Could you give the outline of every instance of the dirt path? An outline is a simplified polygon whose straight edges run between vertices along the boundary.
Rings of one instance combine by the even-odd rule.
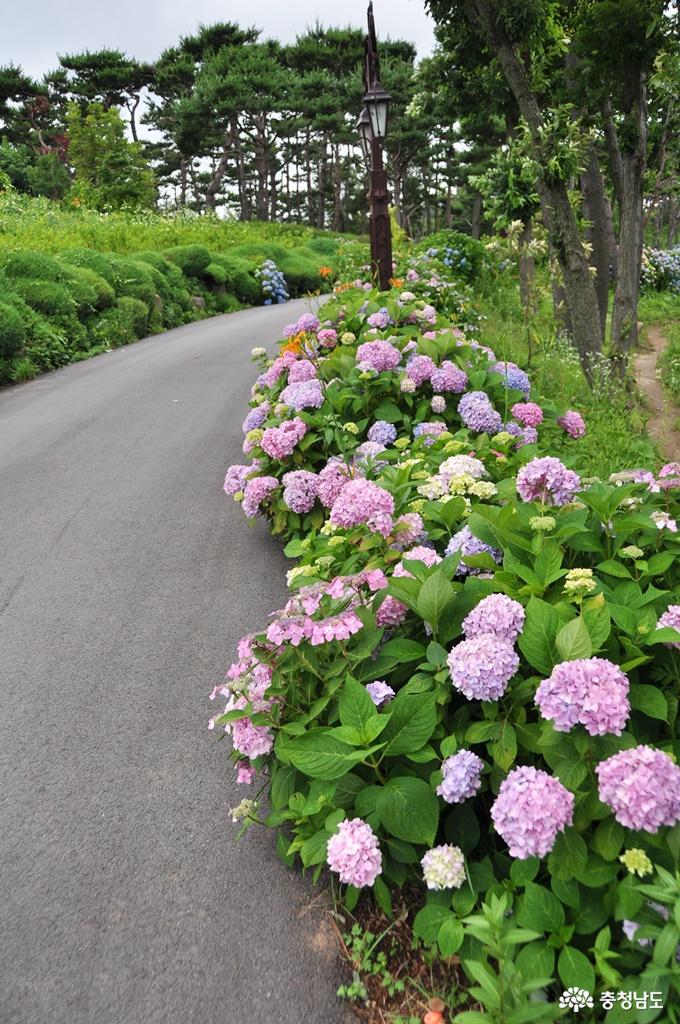
[[[666,339],[661,329],[654,324],[645,329],[645,339],[647,346],[638,353],[635,360],[635,375],[639,386],[646,398],[650,413],[647,428],[651,436],[667,459],[677,459],[680,455],[680,431],[677,427],[680,416],[680,411],[668,398],[657,376],[658,359],[666,346]]]

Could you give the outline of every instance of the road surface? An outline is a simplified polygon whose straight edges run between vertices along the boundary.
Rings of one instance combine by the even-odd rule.
[[[262,524],[250,530],[240,511],[220,490],[225,467],[242,459],[240,426],[255,370],[248,353],[254,345],[273,345],[283,327],[307,308],[303,302],[259,308],[188,325],[0,393],[0,869],[3,877],[0,922],[0,1024],[298,1024],[345,1021],[348,1016],[334,996],[339,980],[334,945],[317,898],[276,859],[272,835],[258,828],[237,843],[228,812],[248,791],[236,786],[225,748],[207,732],[208,692],[223,676],[240,636],[263,622],[284,600],[285,558]]]

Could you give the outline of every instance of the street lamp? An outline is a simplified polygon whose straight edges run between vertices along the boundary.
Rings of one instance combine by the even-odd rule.
[[[369,88],[364,98],[370,119],[372,135],[382,141],[386,138],[389,108],[391,97],[379,81],[375,81]]]
[[[383,161],[383,144],[387,130],[390,96],[381,84],[379,77],[379,62],[372,0],[368,8],[368,33],[365,40],[364,99],[365,106],[357,124],[363,154],[369,171],[370,181],[369,199],[370,205],[370,225],[371,259],[374,275],[378,280],[380,291],[389,290],[393,272],[392,259],[391,226],[389,214],[389,196],[387,175]]]
[[[369,174],[371,169],[371,159],[372,139],[373,137],[371,125],[371,119],[367,108],[363,107],[356,126],[358,132],[362,154]]]

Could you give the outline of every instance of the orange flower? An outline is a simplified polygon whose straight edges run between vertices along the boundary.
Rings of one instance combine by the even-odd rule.
[[[305,332],[302,332],[292,337],[282,348],[280,352],[292,352],[299,355],[303,348],[304,342],[306,338]]]
[[[397,288],[401,288],[404,282],[403,279],[393,278],[389,280],[390,286]]]
[[[332,275],[333,271],[331,267],[325,266],[319,267],[319,274],[324,278]]]

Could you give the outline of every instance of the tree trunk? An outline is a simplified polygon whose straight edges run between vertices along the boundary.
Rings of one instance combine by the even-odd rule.
[[[613,220],[613,212],[609,198],[605,193],[605,205],[606,227],[609,251],[609,258],[611,270],[611,279],[615,284],[618,279],[618,245],[614,229]]]
[[[621,373],[625,372],[629,351],[638,343],[637,312],[640,281],[643,233],[643,179],[646,161],[647,129],[647,93],[646,86],[641,76],[638,83],[637,94],[626,117],[626,137],[632,144],[621,153],[623,172],[623,200],[620,213],[619,252],[619,273],[614,300],[612,323],[612,343],[616,360]]]
[[[572,208],[566,183],[544,176],[537,183],[545,225],[554,242],[554,246],[563,275],[574,339],[586,377],[590,379],[591,356],[601,350],[599,309],[588,261],[582,242],[575,213]],[[501,64],[503,71],[529,129],[534,154],[542,165],[544,161],[542,131],[544,121],[520,56],[497,19],[496,6],[489,0],[466,0],[466,13],[473,24],[481,24]]]
[[[481,235],[482,216],[483,206],[483,199],[481,193],[475,191],[473,198],[471,221],[471,234],[474,239],[479,239]]]
[[[213,168],[213,172],[205,194],[205,209],[215,212],[217,203],[216,198],[226,171],[229,157],[229,138],[226,138],[219,159]]]
[[[600,315],[601,337],[604,341],[609,301],[610,261],[610,251],[607,227],[606,194],[595,145],[589,149],[586,165],[581,175],[581,188],[583,196],[583,209],[585,217],[590,223],[587,233],[587,237],[592,247],[591,264],[596,272],[595,285]]]
[[[531,222],[525,225],[521,238],[521,244],[519,262],[519,281],[520,299],[523,309],[527,310],[530,307],[532,288],[535,272],[535,260],[527,251],[527,247],[531,241],[533,236],[533,231]]]
[[[182,155],[180,155],[179,172],[180,170],[180,200],[179,200],[181,208],[186,207],[187,191],[187,159]]]
[[[605,134],[616,203],[620,212],[623,202],[624,188],[623,167],[617,131],[612,114],[610,101],[606,99],[602,105],[602,112]]]

